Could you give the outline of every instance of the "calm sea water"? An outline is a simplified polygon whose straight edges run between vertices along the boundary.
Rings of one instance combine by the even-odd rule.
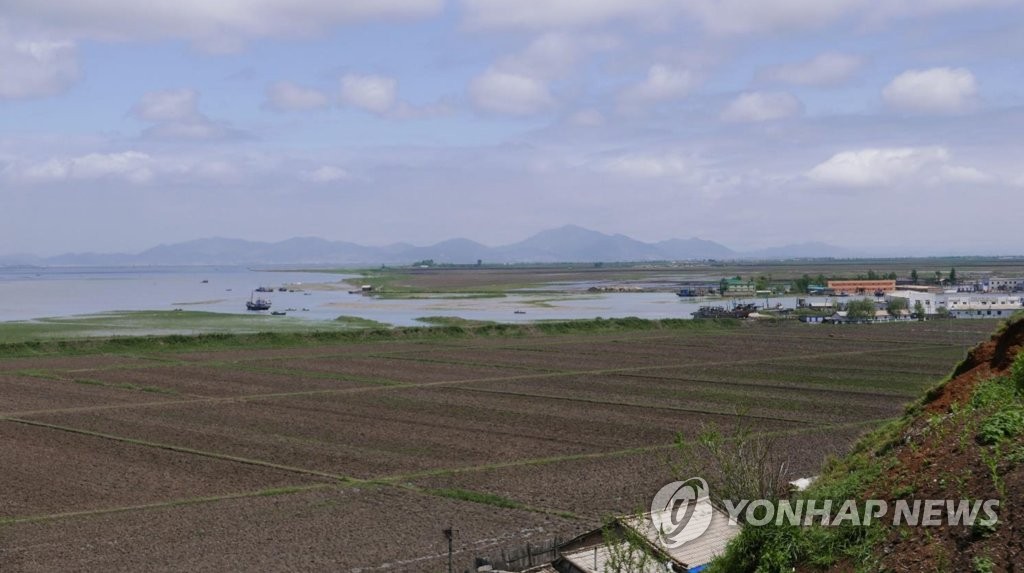
[[[274,310],[289,311],[287,315],[312,320],[331,320],[343,315],[356,316],[399,326],[421,324],[415,319],[426,316],[454,316],[469,319],[507,322],[604,317],[686,318],[701,305],[697,302],[682,300],[672,293],[623,293],[579,294],[562,296],[515,294],[502,298],[457,299],[443,298],[391,300],[348,294],[348,286],[341,282],[347,275],[301,272],[281,272],[233,267],[92,267],[88,268],[0,268],[0,321],[16,321],[130,310],[170,310],[176,308],[200,311],[246,314],[245,303],[258,286],[277,287],[286,285],[306,292],[270,292]],[[772,299],[771,303],[793,304],[793,299]],[[529,303],[543,297],[544,305]]]

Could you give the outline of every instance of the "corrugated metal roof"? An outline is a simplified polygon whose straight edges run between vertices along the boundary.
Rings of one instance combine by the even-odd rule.
[[[661,542],[658,534],[654,528],[650,513],[644,515],[643,524],[637,524],[637,518],[626,519],[627,524],[639,533],[643,534],[650,543],[666,553],[676,561],[688,568],[706,564],[723,552],[728,542],[740,532],[741,528],[739,524],[730,525],[728,515],[714,506],[708,498],[702,498],[696,502],[693,520],[699,513],[711,513],[711,520],[707,530],[698,538],[691,540],[676,548],[667,548]]]
[[[562,556],[577,568],[590,573],[603,573],[608,570],[607,566],[613,558],[613,549],[607,545],[599,545],[591,548],[580,550]],[[637,567],[630,573],[665,573],[672,570],[663,563],[655,561],[647,564],[642,567]],[[626,544],[623,542],[615,545],[615,550],[621,554],[627,550]]]
[[[641,516],[620,518],[619,522],[642,536],[650,546],[655,548],[668,558],[665,563],[652,563],[635,573],[663,573],[672,569],[667,566],[669,559],[688,569],[707,564],[715,557],[723,553],[727,545],[741,530],[741,525],[730,525],[728,515],[713,505],[707,497],[696,502],[693,519],[701,513],[711,513],[711,520],[706,532],[696,539],[691,540],[676,548],[668,548],[661,541],[651,518],[653,513],[647,513]],[[602,543],[563,554],[563,557],[582,571],[590,573],[604,573],[606,565],[613,554],[613,549]],[[615,545],[616,550],[625,549],[625,542]]]

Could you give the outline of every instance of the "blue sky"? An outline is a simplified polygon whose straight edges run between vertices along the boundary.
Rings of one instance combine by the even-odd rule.
[[[305,235],[375,244],[405,241],[422,245],[462,235],[489,244],[511,242],[543,229],[570,223],[647,240],[700,236],[741,250],[814,240],[883,253],[1021,253],[1018,218],[1024,210],[1024,106],[1024,2],[1005,0],[832,0],[548,0],[537,2],[518,0],[153,0],[3,0],[0,4],[0,244],[0,252],[137,251],[157,244],[213,236],[273,240]]]

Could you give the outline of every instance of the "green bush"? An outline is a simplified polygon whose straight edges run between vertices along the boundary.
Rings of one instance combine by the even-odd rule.
[[[1011,378],[1015,384],[1017,391],[1022,395],[1024,395],[1024,351],[1019,351],[1011,367]]]
[[[979,443],[990,445],[1024,434],[1024,409],[1002,410],[988,417],[982,422],[978,436]]]
[[[971,397],[970,405],[973,409],[977,410],[989,408],[1001,409],[1008,404],[1013,404],[1017,397],[1017,393],[1013,384],[1005,377],[995,377],[982,382],[975,388]]]

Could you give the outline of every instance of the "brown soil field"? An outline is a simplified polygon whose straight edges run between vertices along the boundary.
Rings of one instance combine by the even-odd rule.
[[[158,393],[131,390],[126,388],[102,387],[92,384],[81,384],[68,380],[49,379],[37,377],[20,377],[0,375],[0,415],[8,415],[19,412],[119,404],[130,404],[145,403],[172,399],[175,397]]]
[[[147,365],[153,362],[144,358],[131,356],[111,355],[84,355],[82,356],[57,356],[14,358],[7,358],[0,360],[0,372],[15,373],[22,370],[31,371],[73,371],[103,368]]]
[[[306,360],[260,361],[256,363],[239,362],[240,367],[248,367],[267,368],[298,373],[308,372],[325,373],[385,382],[420,383],[493,378],[521,375],[521,370],[494,367],[400,360],[381,357],[335,358],[331,357]]]
[[[325,343],[302,346],[278,348],[261,348],[257,351],[249,350],[229,350],[177,352],[170,354],[174,359],[190,362],[224,362],[266,360],[279,360],[293,358],[307,358],[323,356],[355,356],[382,353],[394,353],[415,352],[434,345],[429,341],[414,341],[410,342],[388,341],[386,342],[363,342]]]
[[[568,403],[546,399],[433,388],[425,390],[401,389],[385,392],[282,398],[236,403],[168,405],[164,407],[33,416],[31,419],[104,433],[287,465],[294,465],[366,479],[432,469],[482,465],[495,461],[504,462],[670,443],[677,432],[697,428],[699,423],[715,423],[727,428],[736,423],[735,416],[701,414],[699,421],[689,412],[624,406],[619,404]],[[789,428],[794,424],[768,420],[758,423],[767,429]]]
[[[593,333],[398,337],[393,341],[315,343],[311,346],[213,350],[148,349],[131,353],[0,359],[0,440],[6,452],[0,478],[0,570],[223,571],[264,569],[363,571],[439,571],[443,562],[443,527],[456,527],[463,570],[471,557],[536,540],[569,537],[599,525],[604,515],[632,511],[671,477],[666,459],[677,436],[691,438],[710,425],[727,432],[740,425],[776,435],[778,451],[788,453],[791,478],[812,473],[826,455],[843,453],[861,432],[899,414],[909,400],[939,381],[987,330],[964,323],[825,327],[796,324],[744,324],[737,328],[632,330]]]
[[[662,448],[657,450],[596,458],[570,460],[496,468],[482,471],[422,477],[413,481],[419,486],[428,488],[453,487],[485,492],[541,507],[555,507],[597,522],[614,514],[630,513],[647,508],[656,491],[667,483],[690,475],[677,476],[672,467],[686,464],[675,448]],[[788,461],[790,474],[794,476],[814,475],[827,456],[844,453],[851,442],[865,430],[859,427],[848,427],[825,432],[806,430],[778,437],[776,445],[781,459]],[[811,450],[814,455],[801,455],[804,450]]]
[[[298,373],[275,373],[240,369],[235,365],[218,366],[169,366],[140,369],[108,370],[100,372],[89,373],[89,379],[111,384],[127,384],[157,388],[182,395],[210,397],[220,397],[346,389],[367,386],[365,382],[344,379],[340,376],[304,376]]]
[[[446,567],[446,542],[441,530],[452,524],[457,531],[454,558],[461,572],[469,567],[474,556],[499,551],[502,547],[542,541],[582,529],[580,522],[519,509],[497,509],[491,506],[410,492],[396,488],[355,488],[330,489],[273,496],[262,496],[24,524],[0,529],[0,559],[5,571],[43,572],[62,571],[178,571],[201,572],[248,571],[440,571]]]
[[[680,364],[699,359],[682,355],[622,352],[621,346],[617,351],[599,352],[576,352],[580,349],[532,350],[518,350],[489,349],[483,353],[478,349],[435,349],[414,354],[406,354],[392,359],[413,361],[418,360],[438,361],[467,364],[486,364],[503,367],[545,372],[611,369],[648,366],[660,364]]]
[[[582,377],[478,383],[458,387],[465,392],[471,390],[557,398],[568,398],[598,402],[629,404],[653,409],[670,408],[680,410],[683,417],[688,412],[736,412],[765,419],[798,420],[820,423],[835,423],[868,419],[880,419],[898,414],[902,410],[899,402],[906,398],[888,393],[843,390],[815,387],[777,386],[778,382],[760,384],[756,381],[735,382],[733,378],[727,381],[663,379],[644,375],[622,375],[616,376]]]
[[[292,485],[309,484],[322,479],[271,468],[193,455],[58,430],[5,421],[0,423],[0,443],[4,444],[3,469],[0,473],[0,518],[16,518],[59,513],[113,508],[164,501],[226,494]]]

